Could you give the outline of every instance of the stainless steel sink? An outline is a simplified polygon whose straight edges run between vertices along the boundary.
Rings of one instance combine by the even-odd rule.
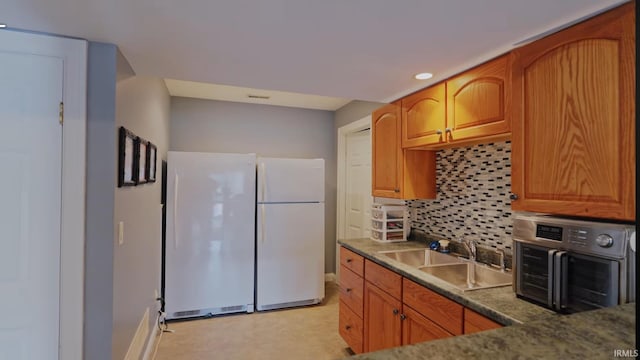
[[[463,262],[465,263],[421,267],[420,270],[439,278],[464,291],[497,287],[511,285],[512,283],[512,274],[509,272],[503,272],[499,270],[493,269],[486,265],[473,262]]]
[[[409,250],[381,251],[380,253],[392,259],[403,263],[407,265],[420,268],[420,267],[437,265],[462,263],[464,261],[456,257],[441,253],[428,249],[413,249]]]

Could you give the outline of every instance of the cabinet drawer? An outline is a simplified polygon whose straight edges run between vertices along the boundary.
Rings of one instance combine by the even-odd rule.
[[[369,260],[365,260],[365,279],[378,287],[397,299],[401,299],[402,287],[402,276]]]
[[[416,283],[407,279],[403,279],[403,302],[419,312],[452,334],[457,335],[463,334],[463,306]]]
[[[343,265],[358,275],[363,276],[364,272],[364,258],[361,256],[341,246],[340,251],[340,264]]]
[[[339,308],[339,332],[341,336],[349,346],[355,353],[359,353],[363,352],[363,320],[359,317],[342,301],[340,301]]]
[[[360,317],[362,317],[363,311],[363,290],[364,282],[363,278],[359,276],[344,266],[341,266],[340,273],[340,300],[343,302]]]
[[[502,325],[480,314],[467,308],[464,308],[464,334],[469,334],[482,331],[500,328]]]
[[[435,323],[422,315],[408,306],[404,305],[403,308],[403,312],[406,317],[403,322],[403,345],[409,345],[427,341],[451,337],[454,336]]]

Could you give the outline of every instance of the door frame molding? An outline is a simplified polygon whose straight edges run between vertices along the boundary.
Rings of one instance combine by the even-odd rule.
[[[345,237],[346,231],[345,212],[346,200],[346,173],[345,169],[346,163],[346,140],[348,135],[354,133],[361,131],[367,128],[371,128],[371,115],[368,115],[363,118],[343,126],[338,129],[337,142],[337,198],[336,241],[336,275],[339,279],[339,247],[337,240]]]
[[[63,85],[64,123],[62,131],[62,163],[60,265],[59,359],[83,359],[84,282],[85,208],[86,189],[85,185],[86,169],[86,111],[87,63],[88,45],[86,40],[67,38],[5,29],[0,32],[0,41],[9,43],[14,51],[59,58],[63,60]]]

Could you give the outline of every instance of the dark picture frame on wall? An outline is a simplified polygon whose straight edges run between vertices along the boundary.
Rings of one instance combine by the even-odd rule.
[[[136,160],[136,145],[137,137],[130,131],[123,127],[120,127],[119,132],[119,149],[118,172],[118,187],[129,186],[136,186],[135,174],[137,158]]]
[[[156,176],[157,154],[157,147],[152,143],[148,141],[146,160],[146,178],[147,182],[151,183],[156,181]]]
[[[147,151],[149,142],[143,139],[144,138],[137,137],[135,148],[136,150],[135,156],[137,164],[134,168],[134,176],[136,184],[143,184],[147,182]]]

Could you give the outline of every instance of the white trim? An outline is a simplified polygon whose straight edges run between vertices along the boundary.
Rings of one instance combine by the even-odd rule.
[[[0,34],[0,41],[10,41],[15,44],[16,51],[39,55],[57,57],[63,59],[63,88],[64,114],[62,160],[62,186],[60,280],[60,315],[59,358],[74,360],[83,358],[84,269],[85,217],[86,126],[87,41],[83,40],[73,39],[37,34],[3,30]]]
[[[336,274],[334,273],[325,273],[324,277],[324,281],[327,282],[336,282]]]
[[[158,313],[156,317],[155,325],[154,325],[149,337],[142,359],[143,360],[148,360],[152,359],[151,356],[154,356],[153,352],[157,344],[160,340],[158,332],[159,330],[158,326],[160,319],[160,313]]]
[[[150,309],[147,307],[142,318],[139,323],[136,331],[125,356],[123,360],[130,360],[139,359],[143,355],[146,341],[148,344],[150,330],[149,327]]]
[[[337,142],[337,199],[336,240],[344,238],[346,233],[345,221],[346,211],[345,213],[346,199],[345,189],[346,185],[346,173],[345,169],[346,161],[346,139],[348,135],[371,127],[371,115],[368,116],[341,127],[338,129]],[[339,246],[336,242],[336,264],[339,264]],[[336,265],[336,275],[339,279],[339,265]]]

